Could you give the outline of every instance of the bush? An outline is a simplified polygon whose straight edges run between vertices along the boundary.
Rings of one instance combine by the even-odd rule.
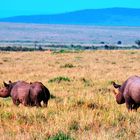
[[[49,80],[48,82],[51,83],[55,82],[59,83],[63,81],[68,82],[70,82],[70,79],[68,77],[64,77],[60,76],[61,77],[57,77]]]
[[[50,140],[75,140],[72,138],[68,135],[67,135],[60,131],[60,133],[59,131],[56,135],[49,138],[47,139]]]
[[[100,44],[105,44],[105,42],[101,41]]]
[[[117,42],[118,46],[119,45],[123,43],[120,41]]]
[[[9,46],[5,47],[0,47],[0,51],[43,51],[43,49],[41,47],[37,48],[32,48],[24,47],[18,46],[20,47],[14,46]]]
[[[68,63],[63,66],[59,66],[62,68],[73,68],[75,66],[73,64],[69,63]]]
[[[71,51],[70,50],[66,50],[62,49],[58,51],[54,51],[53,53],[70,53]]]
[[[136,40],[135,42],[139,47],[140,45],[140,40]]]
[[[69,129],[72,130],[76,131],[79,130],[80,127],[78,122],[76,121],[72,121],[70,125]]]

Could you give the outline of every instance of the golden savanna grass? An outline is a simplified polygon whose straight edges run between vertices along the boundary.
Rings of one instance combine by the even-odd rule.
[[[3,81],[13,80],[11,81],[24,80],[28,82],[41,81],[50,90],[52,97],[50,100],[47,108],[25,107],[21,105],[18,107],[14,106],[10,98],[4,99],[0,98],[0,139],[7,140],[19,140],[48,139],[60,132],[62,132],[67,135],[76,140],[91,140],[126,139],[140,139],[140,109],[136,112],[128,112],[125,105],[118,105],[115,100],[112,90],[114,90],[110,82],[114,80],[120,84],[126,80],[130,75],[140,75],[140,50],[126,50],[122,51],[85,51],[62,53],[53,53],[55,52],[48,53],[47,51],[41,52],[0,52],[0,86],[3,87]],[[62,76],[61,80],[56,81],[53,79],[58,79]],[[62,79],[66,77],[66,80]]]

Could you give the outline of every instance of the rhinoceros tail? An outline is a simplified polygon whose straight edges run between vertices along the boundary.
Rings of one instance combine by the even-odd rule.
[[[44,86],[45,98],[49,100],[50,98],[50,91],[48,90],[49,89]]]

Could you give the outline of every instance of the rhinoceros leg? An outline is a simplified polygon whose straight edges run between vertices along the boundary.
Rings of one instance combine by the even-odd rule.
[[[29,105],[27,101],[25,100],[21,103],[25,106],[28,106]]]
[[[17,106],[20,104],[19,100],[15,99],[12,98],[13,103]]]
[[[47,107],[48,103],[48,98],[47,100],[43,100],[44,106]]]
[[[128,103],[126,103],[126,108],[127,106],[128,111],[132,111],[132,104]]]
[[[132,106],[132,110],[133,108],[136,112],[139,106],[139,104],[135,104]]]
[[[35,101],[35,106],[40,107],[41,107],[41,100],[40,102],[36,96]]]
[[[126,95],[125,98],[126,106],[128,110],[128,111],[132,111],[133,109],[137,109],[138,107],[138,106],[135,102],[129,95],[130,94],[124,94]]]
[[[37,101],[36,105],[37,107],[41,107],[41,103]]]
[[[24,106],[29,106],[31,103],[30,98],[27,96],[23,98],[22,101],[21,101]]]
[[[132,110],[132,106],[130,98],[126,98],[128,99],[125,99],[127,109],[129,110],[127,111],[131,111]]]

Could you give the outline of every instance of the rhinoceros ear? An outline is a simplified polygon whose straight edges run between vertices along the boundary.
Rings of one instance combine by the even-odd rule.
[[[4,82],[3,83],[5,87],[9,87],[9,84],[8,84]]]
[[[13,81],[9,80],[9,84],[13,83],[11,82]]]
[[[115,89],[116,88],[120,88],[122,86],[117,84],[113,81],[112,83]]]

